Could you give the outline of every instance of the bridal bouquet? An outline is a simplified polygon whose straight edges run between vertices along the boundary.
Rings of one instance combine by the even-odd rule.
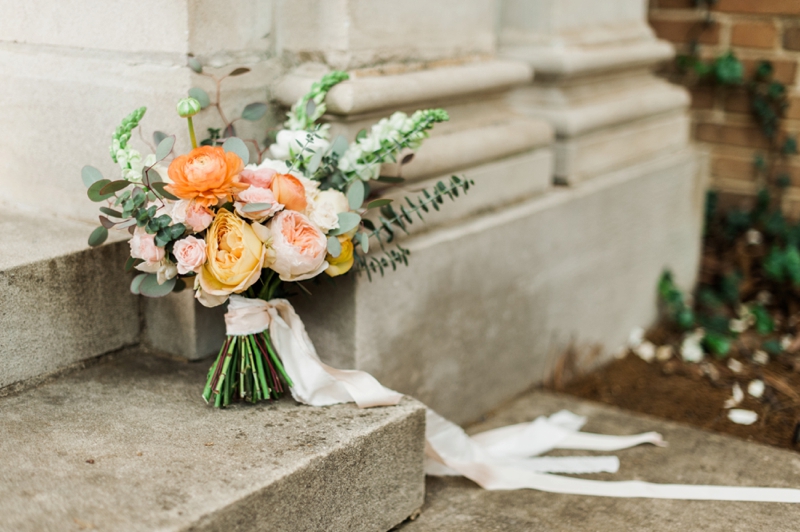
[[[89,237],[90,246],[104,243],[110,228],[129,230],[131,256],[125,268],[139,271],[130,284],[133,293],[156,298],[191,286],[201,304],[211,307],[230,302],[226,319],[228,335],[209,372],[203,398],[218,408],[237,400],[253,402],[279,397],[293,382],[282,361],[280,345],[263,317],[265,301],[274,315],[269,321],[297,321],[291,308],[282,298],[292,293],[292,287],[307,291],[299,282],[322,275],[336,277],[355,271],[371,276],[407,262],[408,250],[392,242],[396,233],[431,209],[438,210],[446,197],[453,199],[470,188],[470,181],[454,176],[395,208],[389,199],[372,199],[371,183],[397,184],[402,178],[380,176],[381,165],[386,162],[408,162],[434,125],[449,118],[442,109],[420,110],[409,116],[399,111],[357,135],[354,143],[341,136],[330,140],[329,125],[318,122],[325,112],[325,96],[333,86],[349,77],[344,71],[326,74],[293,106],[283,128],[264,151],[253,141],[258,161],[252,165],[249,146],[239,137],[220,135],[221,129],[209,129],[209,137],[198,146],[192,117],[211,104],[207,93],[197,88],[177,104],[177,113],[187,119],[192,148],[188,153],[176,153],[175,138],[156,131],[154,153],[144,157],[128,144],[145,112],[142,107],[125,118],[112,136],[111,157],[120,167],[121,177],[115,180],[104,179],[97,168],[85,166],[81,174],[90,199],[101,204],[100,226]],[[242,118],[259,119],[266,111],[265,103],[247,105]],[[226,123],[225,133],[234,133],[233,123]],[[379,247],[370,253],[371,242]]]

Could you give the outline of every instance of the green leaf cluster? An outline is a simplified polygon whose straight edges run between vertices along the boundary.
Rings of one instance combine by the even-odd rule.
[[[140,122],[146,111],[146,107],[140,107],[125,117],[112,135],[112,144],[110,150],[111,159],[116,163],[117,161],[116,152],[125,148],[131,136],[131,132]]]

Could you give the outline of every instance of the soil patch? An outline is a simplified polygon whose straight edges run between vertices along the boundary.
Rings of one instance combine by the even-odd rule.
[[[787,367],[787,362],[773,359],[767,365],[760,365],[748,360],[739,360],[743,368],[737,373],[728,368],[728,361],[710,360],[699,363],[689,363],[674,357],[669,360],[647,362],[630,352],[624,359],[616,360],[594,372],[574,379],[562,385],[551,386],[557,391],[639,412],[736,436],[748,440],[800,451],[800,425],[800,374],[793,366]],[[732,389],[737,382],[744,392],[744,400],[734,408],[752,410],[758,414],[758,419],[753,425],[740,425],[729,420],[725,402],[732,397]],[[757,378],[763,380],[766,386],[762,398],[756,399],[748,394],[748,384]]]

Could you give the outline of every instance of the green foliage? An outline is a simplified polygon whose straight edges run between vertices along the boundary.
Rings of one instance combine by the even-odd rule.
[[[131,132],[140,122],[146,111],[146,107],[140,107],[125,117],[112,135],[112,145],[110,149],[110,154],[113,161],[117,163],[117,152],[121,149],[126,148],[131,136]]]
[[[667,316],[683,330],[689,330],[695,328],[695,316],[693,311],[687,304],[684,296],[680,289],[674,283],[671,272],[667,270],[663,272],[658,284],[658,293],[659,299],[663,306]]]
[[[312,127],[317,119],[321,117],[326,111],[326,106],[324,102],[325,97],[330,90],[337,84],[349,79],[349,73],[341,71],[333,71],[323,76],[319,81],[313,83],[309,92],[298,100],[292,107],[290,112],[287,114],[288,118],[285,124],[288,129],[295,130],[306,130]]]

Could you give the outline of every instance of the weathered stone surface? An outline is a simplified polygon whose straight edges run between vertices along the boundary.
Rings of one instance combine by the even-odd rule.
[[[401,2],[375,2],[371,0],[281,0],[277,2],[276,18],[280,21],[276,31],[276,47],[279,53],[292,62],[316,61],[323,62],[332,68],[345,70],[380,65],[448,60],[492,53],[495,45],[494,28],[496,4],[494,0],[440,0],[434,3],[423,0],[405,0]]]
[[[25,393],[0,399],[0,453],[4,458],[0,479],[0,530],[42,532],[87,529],[110,531],[301,531],[312,530],[385,531],[406,518],[423,503],[422,457],[425,413],[420,404],[406,398],[399,406],[361,410],[351,404],[322,408],[299,406],[289,399],[270,404],[235,406],[221,412],[205,405],[200,397],[207,365],[180,363],[134,353],[110,358],[97,365]]]
[[[670,268],[683,286],[693,286],[698,262],[704,185],[697,155],[685,150],[596,178],[569,189],[553,189],[542,195],[457,224],[430,230],[402,242],[411,252],[408,265],[369,282],[365,276],[309,286],[314,298],[297,297],[295,303],[322,357],[338,367],[356,367],[370,372],[387,386],[414,396],[458,423],[472,420],[545,378],[550,360],[572,344],[578,351],[598,349],[604,358],[621,348],[633,327],[648,325],[656,316],[656,283],[664,268]],[[472,193],[481,195],[479,186]]]
[[[789,531],[797,529],[798,505],[773,503],[623,499],[545,493],[532,490],[486,491],[466,479],[428,477],[426,503],[419,518],[398,528],[403,532],[474,532],[535,530],[540,531],[583,530],[601,532],[616,532],[622,530],[670,530],[743,531],[752,530]],[[618,473],[590,475],[583,477],[604,480],[640,480],[663,483],[706,484],[799,488],[800,454],[707,432],[682,425],[546,392],[533,392],[518,399],[499,410],[483,422],[468,429],[471,433],[530,420],[565,409],[590,418],[583,430],[611,434],[630,434],[654,430],[662,433],[670,445],[665,448],[643,446],[616,452],[622,464]],[[551,455],[594,454],[586,452],[554,451]]]
[[[690,134],[690,120],[685,110],[679,110],[673,112],[654,115],[643,119],[578,136],[568,136],[558,139],[555,145],[555,175],[557,179],[570,184],[575,184],[606,172],[634,164],[655,155],[662,157],[670,152],[680,151],[688,145]]]
[[[0,387],[56,371],[72,364],[137,342],[139,337],[138,300],[129,290],[130,276],[122,270],[130,250],[125,242],[110,243],[94,249],[87,249],[86,240],[92,229],[90,225],[72,221],[43,219],[6,211],[0,217],[0,247],[3,251],[0,263]]]
[[[224,306],[209,308],[203,306],[195,299],[193,290],[188,289],[178,293],[173,293],[161,298],[142,298],[142,308],[144,324],[143,340],[147,345],[160,351],[191,360],[197,360],[217,353],[225,339]]]

